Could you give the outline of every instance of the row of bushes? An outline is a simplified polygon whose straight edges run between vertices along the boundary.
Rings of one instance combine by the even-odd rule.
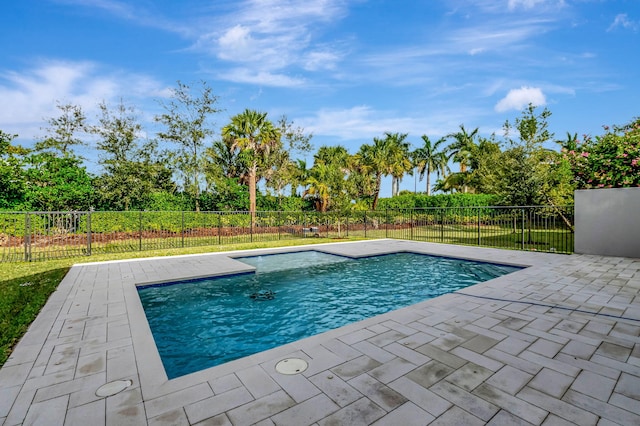
[[[389,209],[404,209],[427,208],[460,207],[483,206],[494,206],[498,201],[498,196],[489,194],[473,194],[463,193],[428,195],[424,194],[408,193],[405,192],[391,198],[384,198],[379,200],[378,209],[382,210]]]

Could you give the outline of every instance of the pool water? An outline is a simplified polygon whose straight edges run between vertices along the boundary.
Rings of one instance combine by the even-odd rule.
[[[158,286],[139,287],[139,294],[167,375],[171,379],[269,349],[447,293],[521,269],[517,267],[491,264],[411,253],[403,253],[355,259],[313,251],[276,255],[236,258],[257,267],[257,273],[230,276]]]

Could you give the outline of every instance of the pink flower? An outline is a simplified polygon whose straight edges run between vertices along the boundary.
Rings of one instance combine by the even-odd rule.
[[[631,163],[632,166],[636,166],[640,160],[640,158],[636,158],[632,160]]]
[[[589,155],[589,153],[587,152],[582,152],[581,155],[583,157],[588,157]]]

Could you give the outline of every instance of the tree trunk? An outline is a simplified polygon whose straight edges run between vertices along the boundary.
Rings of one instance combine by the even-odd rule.
[[[251,228],[253,229],[254,226],[257,207],[256,206],[256,182],[257,166],[254,164],[249,171],[249,192],[250,204],[249,208],[251,217]]]
[[[374,198],[372,206],[372,210],[375,210],[377,206],[379,195],[381,183],[381,176],[379,175],[377,176],[376,177],[376,188],[374,196]]]
[[[427,167],[426,174],[426,190],[427,196],[430,196],[431,194],[430,175],[431,171],[429,167]]]

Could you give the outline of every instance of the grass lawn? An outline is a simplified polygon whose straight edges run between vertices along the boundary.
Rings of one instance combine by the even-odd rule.
[[[6,263],[0,263],[0,342],[0,367],[5,363],[10,354],[12,349],[19,341],[46,302],[48,298],[64,277],[71,266],[75,264],[100,261],[127,259],[161,256],[204,253],[261,248],[268,248],[334,242],[334,239],[322,238],[309,238],[305,239],[293,239],[278,241],[235,244],[154,250],[139,252],[100,254],[102,255],[82,256],[36,262]]]

